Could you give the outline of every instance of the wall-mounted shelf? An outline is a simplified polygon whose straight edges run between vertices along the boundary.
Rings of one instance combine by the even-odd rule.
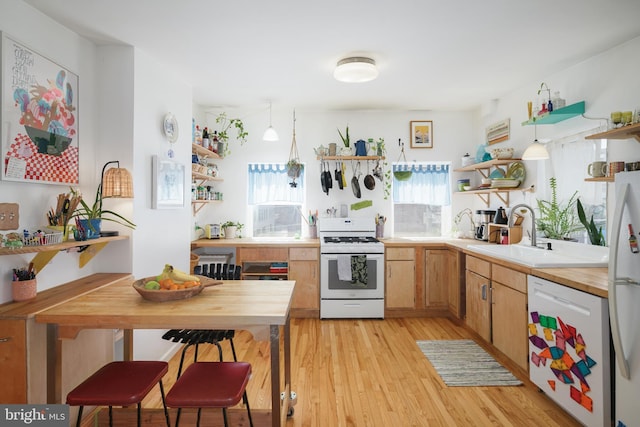
[[[221,200],[192,200],[191,203],[192,203],[193,213],[194,215],[198,213],[206,204],[216,203],[220,203],[223,201]]]
[[[637,123],[595,134],[586,137],[584,138],[589,140],[593,139],[629,139],[634,138],[640,143],[640,123]]]
[[[583,181],[590,182],[613,182],[615,181],[615,177],[611,176],[607,176],[603,177],[595,177],[585,178],[585,180]]]
[[[490,205],[491,195],[494,195],[499,199],[508,207],[510,202],[510,193],[515,191],[530,192],[534,192],[534,186],[526,188],[491,188],[474,190],[464,191],[460,191],[453,194],[474,194],[478,196],[485,204],[488,208]]]
[[[205,182],[211,182],[215,181],[216,182],[223,182],[224,180],[223,178],[213,177],[208,175],[195,172],[192,171],[192,178],[199,181],[199,184],[203,184]]]
[[[463,172],[478,171],[484,178],[488,178],[491,172],[491,168],[496,167],[502,165],[508,165],[515,162],[522,161],[518,158],[512,158],[510,159],[496,159],[473,164],[459,168],[454,170],[456,172]]]
[[[584,114],[585,110],[585,102],[581,101],[552,111],[552,112],[537,116],[532,117],[531,119],[522,123],[523,126],[528,125],[542,125],[553,124]]]
[[[129,239],[129,236],[112,236],[110,237],[103,237],[81,241],[69,241],[55,244],[38,246],[25,246],[18,248],[0,248],[0,256],[32,253],[36,254],[32,261],[37,272],[41,272],[44,267],[61,251],[69,251],[77,248],[83,252],[80,253],[79,264],[80,268],[84,267],[91,259],[109,243],[113,241]]]
[[[318,155],[317,160],[383,160],[386,158],[383,156],[319,156]]]
[[[219,159],[223,158],[222,157],[216,153],[201,146],[196,144],[192,143],[192,151],[200,156],[208,158]]]

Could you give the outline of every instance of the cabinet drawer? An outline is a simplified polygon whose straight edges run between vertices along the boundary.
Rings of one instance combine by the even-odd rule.
[[[285,247],[281,248],[264,247],[260,248],[246,248],[238,248],[236,257],[241,261],[287,261],[288,257],[288,248]]]
[[[466,266],[467,270],[472,271],[486,278],[491,278],[491,266],[490,262],[477,258],[473,256],[467,255],[466,258]]]
[[[491,279],[515,290],[523,293],[527,293],[527,277],[525,273],[520,272],[498,265],[493,265]]]
[[[316,248],[289,248],[289,260],[310,260],[314,261],[319,259],[319,250]]]
[[[405,247],[407,248],[402,247],[402,248],[385,248],[386,260],[415,260],[415,248],[411,247]]]

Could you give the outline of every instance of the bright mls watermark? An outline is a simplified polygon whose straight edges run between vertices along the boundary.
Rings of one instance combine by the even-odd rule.
[[[0,405],[0,426],[6,427],[21,426],[54,427],[68,427],[69,423],[69,406],[64,404],[50,405]]]

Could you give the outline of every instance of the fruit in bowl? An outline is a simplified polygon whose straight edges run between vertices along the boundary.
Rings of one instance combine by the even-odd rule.
[[[510,159],[513,157],[514,153],[514,148],[495,148],[490,151],[491,157],[496,160],[499,159]]]

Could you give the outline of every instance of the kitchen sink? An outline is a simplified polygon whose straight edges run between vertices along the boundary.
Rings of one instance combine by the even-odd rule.
[[[608,267],[608,248],[569,242],[551,240],[543,242],[544,247],[535,247],[524,244],[502,245],[470,245],[466,248],[471,251],[530,267],[541,268],[566,267]],[[545,249],[547,242],[551,242],[552,250]]]

